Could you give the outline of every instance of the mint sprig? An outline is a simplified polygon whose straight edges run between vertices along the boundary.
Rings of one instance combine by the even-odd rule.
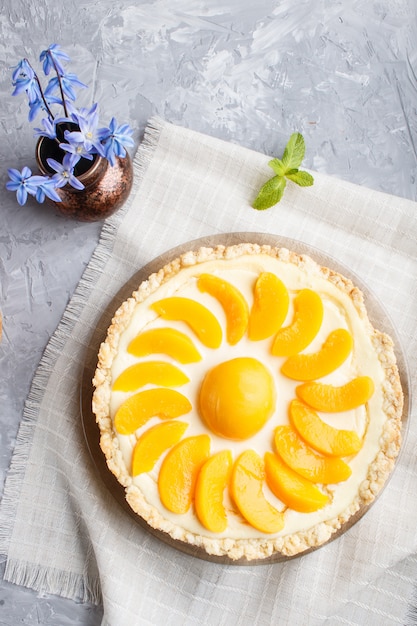
[[[290,180],[302,187],[313,185],[314,179],[309,173],[298,169],[301,164],[305,154],[305,144],[303,136],[299,133],[293,133],[290,138],[285,148],[282,159],[274,158],[268,164],[276,174],[262,186],[252,206],[258,210],[264,210],[273,206],[279,202],[283,196],[286,185],[286,179]]]

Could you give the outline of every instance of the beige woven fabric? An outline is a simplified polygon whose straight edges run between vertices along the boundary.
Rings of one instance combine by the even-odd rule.
[[[369,190],[317,173],[313,187],[303,189],[289,183],[282,203],[262,213],[250,208],[259,186],[271,175],[267,156],[153,119],[135,160],[136,185],[128,206],[104,224],[101,240],[58,328],[47,347],[30,392],[0,510],[0,551],[7,555],[5,579],[46,592],[104,603],[104,625],[123,626],[142,624],[248,624],[405,624],[417,574],[416,542],[417,512],[417,415],[409,417],[409,432],[397,467],[386,489],[364,518],[341,537],[311,554],[282,563],[260,566],[219,565],[185,555],[164,544],[140,527],[114,500],[92,462],[85,441],[79,406],[80,386],[86,361],[92,358],[91,339],[102,322],[102,314],[122,286],[137,270],[170,248],[204,236],[234,232],[263,233],[298,240],[323,251],[352,270],[383,303],[396,328],[408,359],[413,387],[417,387],[417,204]]]

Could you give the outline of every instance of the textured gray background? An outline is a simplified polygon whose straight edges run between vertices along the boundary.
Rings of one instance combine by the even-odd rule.
[[[47,0],[1,0],[0,29],[0,187],[0,304],[4,317],[4,334],[0,349],[0,490],[1,494],[26,396],[42,351],[54,330],[98,240],[101,223],[85,224],[60,218],[50,208],[31,202],[20,208],[12,193],[4,191],[8,167],[35,166],[32,124],[27,123],[27,106],[23,97],[11,98],[10,68],[24,55],[34,61],[48,44],[58,42],[72,58],[71,70],[90,86],[79,98],[80,105],[99,101],[103,124],[113,116],[135,127],[135,139],[138,144],[149,116],[156,114],[172,122],[279,157],[291,132],[302,131],[308,146],[304,165],[374,189],[416,200],[417,85],[417,0],[224,0],[120,1],[108,0],[68,0],[64,3]],[[102,609],[52,597],[40,597],[34,592],[2,582],[0,586],[0,625],[99,625]]]

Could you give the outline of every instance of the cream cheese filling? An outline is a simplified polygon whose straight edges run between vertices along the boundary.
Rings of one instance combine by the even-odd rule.
[[[129,325],[120,337],[117,355],[112,361],[112,382],[128,367],[139,361],[159,359],[172,363],[184,371],[191,381],[178,389],[192,404],[192,412],[177,419],[189,423],[185,437],[208,432],[198,412],[198,397],[200,386],[208,370],[220,363],[236,357],[255,357],[268,368],[275,382],[276,404],[274,414],[256,435],[245,441],[234,441],[217,436],[210,432],[212,453],[226,449],[231,450],[234,459],[247,448],[255,450],[262,458],[266,451],[274,451],[273,432],[276,426],[288,423],[288,405],[296,395],[295,388],[301,383],[284,377],[279,371],[286,358],[271,355],[272,338],[254,342],[245,335],[237,345],[230,346],[225,337],[226,318],[222,307],[218,301],[207,293],[201,293],[197,286],[197,276],[202,273],[212,273],[230,282],[241,291],[251,309],[254,284],[260,272],[266,271],[275,273],[284,283],[289,291],[291,303],[298,290],[305,288],[313,289],[321,296],[324,307],[323,323],[317,336],[303,352],[307,353],[319,350],[329,333],[338,328],[348,329],[354,340],[353,351],[343,365],[319,381],[339,386],[359,375],[368,375],[374,380],[375,392],[367,405],[341,413],[319,413],[321,418],[335,428],[354,430],[364,439],[364,445],[356,456],[347,460],[352,468],[352,476],[346,481],[325,488],[332,496],[330,504],[313,513],[300,513],[287,509],[285,513],[285,527],[276,537],[308,529],[321,522],[335,518],[343,512],[357,496],[360,484],[366,479],[367,469],[377,454],[384,421],[382,383],[384,376],[383,368],[373,347],[368,326],[360,316],[348,294],[317,273],[307,273],[300,267],[266,255],[244,255],[234,259],[209,261],[184,268],[162,285],[143,302],[137,304]],[[199,522],[192,508],[184,515],[176,515],[167,510],[160,501],[157,480],[162,457],[151,473],[136,476],[132,482],[139,487],[148,503],[156,508],[164,518],[189,532],[208,537],[241,539],[275,536],[265,535],[247,524],[237,512],[225,490],[225,503],[228,514],[228,528],[224,533],[216,534],[207,531]],[[175,295],[198,300],[215,314],[223,329],[223,342],[217,350],[205,347],[184,322],[162,320],[149,308],[153,301]],[[140,332],[152,328],[170,326],[190,335],[202,358],[200,362],[183,365],[165,355],[151,355],[139,359],[128,353],[128,345]],[[161,420],[153,418],[145,425],[131,436],[117,435],[124,462],[129,472],[136,437]],[[113,392],[110,401],[110,414],[113,419],[118,407],[133,393]],[[272,505],[282,511],[286,508],[265,485],[265,495]],[[294,313],[292,303],[283,327],[291,323]]]

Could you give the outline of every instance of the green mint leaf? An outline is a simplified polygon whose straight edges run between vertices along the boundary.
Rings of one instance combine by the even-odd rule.
[[[312,175],[305,171],[294,171],[296,172],[287,173],[286,176],[289,179],[300,186],[304,187],[313,185],[314,179]]]
[[[286,182],[285,178],[281,176],[275,176],[267,181],[261,188],[252,206],[258,210],[265,210],[277,204],[281,199],[285,190]]]
[[[285,169],[285,175],[289,170],[298,169],[301,164],[305,154],[305,144],[303,136],[299,133],[293,133],[290,138],[284,151],[282,159],[282,163]]]
[[[256,210],[264,210],[269,208],[278,203],[283,196],[286,185],[286,179],[290,180],[302,187],[311,186],[314,182],[313,177],[307,172],[298,170],[304,157],[305,151],[305,144],[303,136],[299,133],[293,133],[290,138],[285,148],[282,159],[275,158],[269,161],[268,164],[276,175],[267,181],[261,188],[255,200],[252,205]]]
[[[286,172],[286,169],[284,165],[280,159],[276,158],[275,158],[268,162],[268,164],[274,171],[276,175],[280,176],[284,176]]]

